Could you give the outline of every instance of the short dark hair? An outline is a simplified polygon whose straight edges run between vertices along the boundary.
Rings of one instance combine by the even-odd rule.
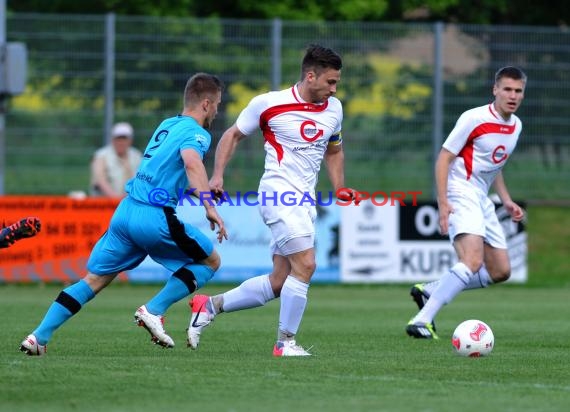
[[[195,74],[187,81],[184,92],[184,104],[186,108],[197,104],[205,98],[212,97],[223,90],[224,86],[223,82],[215,75],[200,72]]]
[[[342,60],[339,54],[332,50],[332,49],[315,44],[310,44],[307,49],[304,57],[302,61],[301,71],[301,76],[303,79],[307,72],[313,70],[318,74],[326,69],[342,70]]]
[[[526,74],[519,68],[514,66],[506,66],[501,68],[496,72],[495,77],[495,85],[503,78],[509,78],[515,80],[522,80],[526,85],[527,78]]]

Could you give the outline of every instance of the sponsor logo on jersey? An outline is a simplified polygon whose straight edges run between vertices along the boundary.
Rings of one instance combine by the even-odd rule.
[[[324,132],[322,129],[318,129],[316,123],[311,120],[306,120],[301,124],[300,131],[301,137],[305,140],[309,142],[313,142],[320,137],[323,136]]]
[[[492,154],[492,159],[495,164],[498,164],[506,160],[508,156],[506,152],[506,147],[503,145],[498,145],[494,150]]]

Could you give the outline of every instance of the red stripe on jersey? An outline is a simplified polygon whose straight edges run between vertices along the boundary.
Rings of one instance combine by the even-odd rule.
[[[473,162],[474,140],[479,137],[488,134],[510,134],[514,133],[516,125],[507,125],[492,123],[483,123],[476,127],[470,134],[465,145],[459,153],[457,157],[463,157],[467,176],[467,180],[469,180],[472,174],[473,168]]]
[[[302,112],[312,112],[316,113],[324,111],[328,106],[328,100],[323,104],[318,105],[310,103],[295,103],[279,105],[271,107],[263,112],[260,117],[260,121],[259,125],[265,140],[267,142],[276,150],[278,163],[280,163],[283,157],[283,149],[282,144],[278,143],[274,132],[269,125],[269,121],[274,117],[282,114],[295,111]]]

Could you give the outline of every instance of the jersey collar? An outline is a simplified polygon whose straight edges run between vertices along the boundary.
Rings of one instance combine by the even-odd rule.
[[[488,107],[491,114],[498,120],[506,124],[512,124],[514,123],[514,119],[513,115],[511,115],[509,120],[505,120],[498,112],[495,108],[494,106],[494,102],[491,102]]]

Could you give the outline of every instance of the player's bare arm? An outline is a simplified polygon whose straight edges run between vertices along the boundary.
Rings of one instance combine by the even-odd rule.
[[[327,168],[328,175],[335,192],[340,189],[344,187],[344,152],[341,144],[339,145],[330,145],[330,143],[325,152],[324,157],[325,164]]]
[[[217,240],[221,243],[223,239],[227,239],[227,235],[223,220],[219,215],[215,208],[213,198],[208,198],[210,191],[207,174],[202,160],[198,152],[192,149],[184,149],[181,153],[184,163],[187,176],[192,187],[196,189],[195,192],[200,193],[202,203],[206,210],[206,217],[210,222],[211,229],[214,230],[218,225]]]
[[[512,200],[503,177],[502,170],[497,175],[493,184],[494,188],[502,202],[505,209],[510,215],[513,221],[518,222],[524,220],[524,210],[517,204]]]
[[[227,165],[233,156],[238,144],[245,136],[234,123],[230,128],[225,131],[220,140],[216,148],[213,174],[209,182],[210,190],[218,196],[224,191],[223,185],[224,179],[224,172]]]
[[[456,157],[456,155],[444,148],[442,148],[437,158],[435,169],[435,174],[437,197],[439,216],[440,233],[444,235],[448,233],[449,223],[449,214],[453,213],[453,209],[447,198],[447,183],[449,167],[452,162]]]
[[[329,178],[334,189],[338,199],[342,201],[354,201],[355,205],[359,205],[361,200],[357,195],[357,191],[351,188],[345,187],[344,166],[344,153],[342,145],[338,145],[330,144],[325,152],[324,157],[325,164],[327,168]]]

